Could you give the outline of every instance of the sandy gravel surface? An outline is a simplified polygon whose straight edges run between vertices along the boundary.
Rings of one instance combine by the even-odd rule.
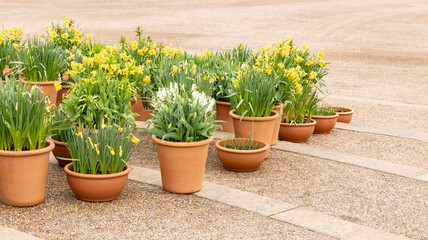
[[[420,141],[396,137],[367,133],[337,129],[333,129],[329,134],[313,134],[305,144],[310,145],[323,147],[328,149],[332,149],[347,153],[373,158],[386,161],[428,169],[428,143]]]
[[[329,90],[337,95],[344,95],[427,105],[428,95],[427,75],[428,71],[428,13],[428,3],[424,0],[387,0],[369,1],[335,0],[331,1],[311,0],[300,1],[292,0],[237,0],[233,1],[219,0],[154,1],[150,0],[138,1],[127,0],[121,1],[89,1],[83,0],[71,1],[59,0],[54,2],[46,0],[33,1],[19,0],[2,0],[0,4],[0,23],[6,27],[16,24],[25,28],[27,34],[40,33],[45,25],[54,22],[61,22],[63,17],[67,16],[76,20],[85,32],[93,32],[96,39],[109,44],[117,43],[121,35],[132,38],[134,29],[139,25],[143,28],[145,34],[160,42],[173,44],[191,52],[201,51],[205,49],[218,50],[228,49],[242,42],[254,49],[263,44],[268,40],[272,42],[290,36],[299,44],[306,43],[313,49],[325,48],[327,60],[331,62],[330,73],[326,80]]]
[[[428,186],[425,182],[419,181],[332,161],[275,150],[271,150],[271,155],[261,166],[258,171],[247,173],[238,173],[225,170],[222,166],[216,154],[215,147],[211,143],[205,174],[205,180],[242,190],[251,192],[307,207],[349,221],[417,239],[426,239],[428,235]],[[151,140],[147,134],[141,138],[143,144],[148,147],[140,147],[134,154],[130,163],[139,166],[159,170],[159,166],[156,152],[152,147]]]
[[[32,234],[43,239],[185,239],[334,239],[323,235],[256,214],[213,201],[205,199],[192,195],[180,195],[167,193],[159,187],[129,181],[127,186],[118,199],[110,202],[100,203],[91,203],[77,200],[68,185],[62,167],[49,165],[47,194],[45,202],[35,207],[23,208],[16,208],[0,204],[0,225],[6,226]]]

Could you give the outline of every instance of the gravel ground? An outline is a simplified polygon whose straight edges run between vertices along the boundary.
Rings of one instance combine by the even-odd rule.
[[[427,183],[393,175],[326,160],[277,150],[271,150],[271,155],[261,166],[259,170],[251,173],[237,173],[225,170],[219,161],[213,144],[211,144],[205,174],[205,180],[242,190],[251,192],[307,207],[349,221],[413,238],[422,240],[428,238],[428,188]],[[142,144],[147,147],[139,147],[134,154],[130,163],[139,166],[159,170],[156,151],[152,147],[151,138],[147,135],[141,136]]]
[[[192,195],[180,195],[168,193],[157,187],[130,181],[118,199],[110,202],[100,203],[91,203],[77,200],[68,185],[62,168],[50,165],[48,173],[48,188],[45,202],[35,207],[17,208],[0,204],[0,224],[25,232],[32,234],[43,239],[202,239],[334,239],[327,236],[243,210]]]
[[[324,147],[328,149],[332,149],[344,152],[391,162],[428,169],[428,143],[420,141],[403,138],[375,134],[337,129],[333,129],[329,134],[313,134],[309,140],[302,144]]]

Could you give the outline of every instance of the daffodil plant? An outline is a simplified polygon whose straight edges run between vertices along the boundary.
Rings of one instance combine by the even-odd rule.
[[[319,100],[316,92],[312,92],[310,87],[306,85],[302,87],[301,92],[290,90],[290,97],[285,108],[285,117],[281,120],[286,123],[310,123],[316,107],[316,104]]]
[[[0,75],[10,75],[13,71],[13,66],[11,66],[11,62],[15,61],[17,50],[20,47],[21,39],[23,33],[23,29],[15,27],[10,29],[3,29],[0,33]]]
[[[78,173],[87,174],[110,174],[122,172],[136,146],[139,141],[132,133],[131,127],[127,124],[122,126],[120,125],[109,123],[105,123],[101,120],[99,125],[91,126],[79,124],[67,138],[67,147],[70,151],[71,159],[73,162],[73,171]]]
[[[320,106],[317,105],[314,110],[313,113],[314,116],[331,116],[336,115],[336,110],[335,108],[325,104],[324,104]]]
[[[254,68],[245,70],[233,84],[235,86],[231,89],[231,93],[229,96],[232,109],[235,109],[237,115],[249,117],[266,117],[271,116],[271,112],[274,106],[276,93],[275,88],[276,84],[276,80],[274,79],[274,75],[267,75],[260,69],[256,67],[252,67]]]
[[[66,66],[65,51],[51,43],[47,42],[43,42],[35,38],[27,42],[28,47],[20,50],[18,53],[18,61],[14,64],[18,64],[20,67],[27,80],[27,81],[38,82],[57,81],[66,70]]]
[[[96,72],[96,76],[81,79],[74,86],[69,94],[63,101],[63,107],[67,114],[72,117],[72,121],[76,123],[79,122],[91,126],[100,124],[99,121],[102,117],[107,116],[110,120],[119,124],[123,124],[127,123],[135,126],[135,117],[139,115],[132,113],[130,105],[130,99],[136,95],[136,91],[135,87],[128,79],[124,78],[120,80],[114,76],[110,76],[101,71],[102,72]]]
[[[5,83],[0,83],[0,150],[13,151],[20,151],[40,149],[46,147],[46,140],[51,134],[54,129],[53,125],[54,121],[52,117],[52,112],[44,106],[47,99],[42,93],[40,89],[36,86],[30,90],[30,84],[16,83],[14,78],[8,79],[6,76]],[[58,128],[63,127],[59,123]]]

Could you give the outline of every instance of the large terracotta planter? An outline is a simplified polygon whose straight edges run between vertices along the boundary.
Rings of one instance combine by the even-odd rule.
[[[268,143],[269,145],[272,144],[272,137],[276,120],[280,115],[278,112],[274,111],[271,112],[271,116],[267,117],[243,117],[241,120],[241,116],[235,114],[235,110],[231,110],[229,113],[233,120],[235,136],[237,138],[251,138],[255,140],[259,140]]]
[[[252,145],[258,149],[250,150],[241,150],[226,148],[224,144],[228,144],[233,141],[237,146],[241,146],[247,143],[251,139],[241,138],[235,138],[233,139],[228,139],[220,140],[215,143],[217,150],[217,154],[219,158],[225,169],[233,171],[241,171],[245,172],[257,170],[264,160],[268,157],[270,148],[268,144],[261,141],[257,141],[253,140]]]
[[[62,85],[62,89],[57,92],[57,99],[56,103],[59,104],[63,102],[63,100],[67,94],[71,91],[72,85]]]
[[[39,86],[46,97],[49,97],[50,103],[51,104],[46,103],[47,106],[54,104],[56,104],[57,100],[57,92],[54,85],[55,81],[49,81],[47,82],[30,82],[30,87],[32,88],[37,85],[38,86]],[[23,81],[23,82],[27,83],[29,81]]]
[[[201,190],[202,186],[203,178],[208,151],[209,143],[213,141],[213,136],[205,140],[194,142],[177,142],[163,141],[152,134],[152,140],[156,143],[161,172],[162,182],[162,187],[167,191],[175,193],[193,193]]]
[[[62,142],[55,140],[50,137],[48,139],[55,143],[55,147],[52,151],[53,154],[56,159],[61,166],[64,166],[72,162],[71,160],[67,160],[59,159],[62,158],[71,158],[70,152],[69,151],[64,142]],[[57,157],[61,157],[59,158]]]
[[[135,118],[135,120],[140,121],[146,121],[152,118],[151,114],[153,113],[152,109],[150,108],[145,108],[142,103],[141,97],[139,95],[137,101],[132,107],[132,111],[140,115],[139,117]],[[151,106],[151,104],[148,105]]]
[[[337,122],[340,122],[347,123],[351,122],[354,111],[352,109],[341,107],[334,107],[334,108],[339,115],[337,119]]]
[[[80,199],[85,201],[98,202],[109,201],[117,198],[122,191],[126,185],[128,179],[128,175],[131,170],[129,166],[126,165],[124,170],[122,172],[111,174],[85,174],[73,172],[73,163],[68,163],[64,168],[64,170],[67,175],[67,180],[71,189],[75,193],[76,197]]]
[[[310,120],[312,121],[309,123],[281,123],[280,127],[279,136],[280,140],[292,142],[303,142],[307,141],[314,131],[316,123],[318,123],[314,120]]]
[[[55,146],[53,142],[48,140],[46,148],[35,150],[14,152],[16,151],[4,151],[0,150],[0,189],[1,201],[7,205],[23,207],[26,206],[33,206],[41,203],[45,200],[46,186],[47,172],[50,153],[54,148]]]
[[[313,119],[317,122],[315,128],[314,133],[329,133],[334,127],[337,121],[337,119],[339,115],[337,112],[335,115],[327,116],[312,116],[312,120]]]
[[[222,126],[222,129],[218,131],[229,132],[234,133],[233,120],[233,119],[229,114],[229,113],[231,109],[231,105],[229,102],[217,101],[216,102],[216,120],[221,120],[225,122],[218,123]]]

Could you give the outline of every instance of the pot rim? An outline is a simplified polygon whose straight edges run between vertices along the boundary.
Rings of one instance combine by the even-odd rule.
[[[251,140],[248,138],[229,138],[227,139],[223,139],[216,141],[215,145],[217,149],[225,152],[243,154],[254,154],[262,152],[269,150],[270,144],[269,146],[266,142],[258,140],[253,140],[253,142],[259,143],[263,144],[263,147],[257,149],[251,150],[240,150],[227,148],[220,145],[220,143],[229,140],[236,140],[240,139],[245,140]]]
[[[61,85],[62,89],[60,90],[65,89],[69,89],[73,87],[73,85]]]
[[[52,151],[55,147],[55,146],[54,142],[48,139],[46,141],[48,145],[48,146],[45,147],[41,149],[32,150],[18,151],[12,151],[0,150],[0,156],[17,157],[22,157],[36,155],[43,154]]]
[[[216,100],[216,104],[220,105],[224,105],[229,106],[232,104],[229,102],[227,102]]]
[[[332,107],[335,109],[344,109],[349,111],[344,112],[340,112],[336,111],[339,115],[346,115],[354,113],[353,109],[348,108],[344,107]]]
[[[337,114],[333,115],[325,116],[321,116],[313,115],[312,118],[319,119],[333,119],[338,117],[339,115],[339,113],[338,112],[334,112]]]
[[[317,123],[317,121],[313,119],[312,118],[310,123],[287,123],[281,122],[280,126],[291,127],[306,127],[314,125],[318,124]]]
[[[171,147],[193,147],[200,146],[208,144],[213,141],[214,137],[212,136],[211,135],[208,139],[200,140],[202,141],[190,142],[174,142],[162,140],[157,137],[158,136],[152,135],[152,140],[157,144],[158,144]]]
[[[81,178],[92,179],[98,179],[115,178],[120,177],[126,175],[128,175],[131,170],[131,168],[127,165],[125,165],[125,169],[122,172],[110,174],[94,174],[96,175],[90,174],[84,174],[75,172],[70,169],[73,167],[73,163],[71,162],[72,163],[68,163],[64,168],[65,173],[68,175]]]
[[[64,142],[63,142],[53,139],[50,135],[48,139],[48,140],[52,141],[55,145],[59,145],[64,146],[67,144]]]
[[[245,121],[252,121],[259,122],[266,121],[270,121],[277,118],[280,114],[277,111],[271,110],[271,114],[272,112],[275,114],[267,117],[242,117],[242,120]],[[235,119],[241,120],[241,116],[234,113],[235,111],[236,110],[231,110],[229,113],[230,116]]]
[[[56,82],[60,82],[59,80],[57,81],[50,81],[40,82],[30,81],[22,80],[22,83],[29,83],[31,85],[51,85],[55,83]]]

